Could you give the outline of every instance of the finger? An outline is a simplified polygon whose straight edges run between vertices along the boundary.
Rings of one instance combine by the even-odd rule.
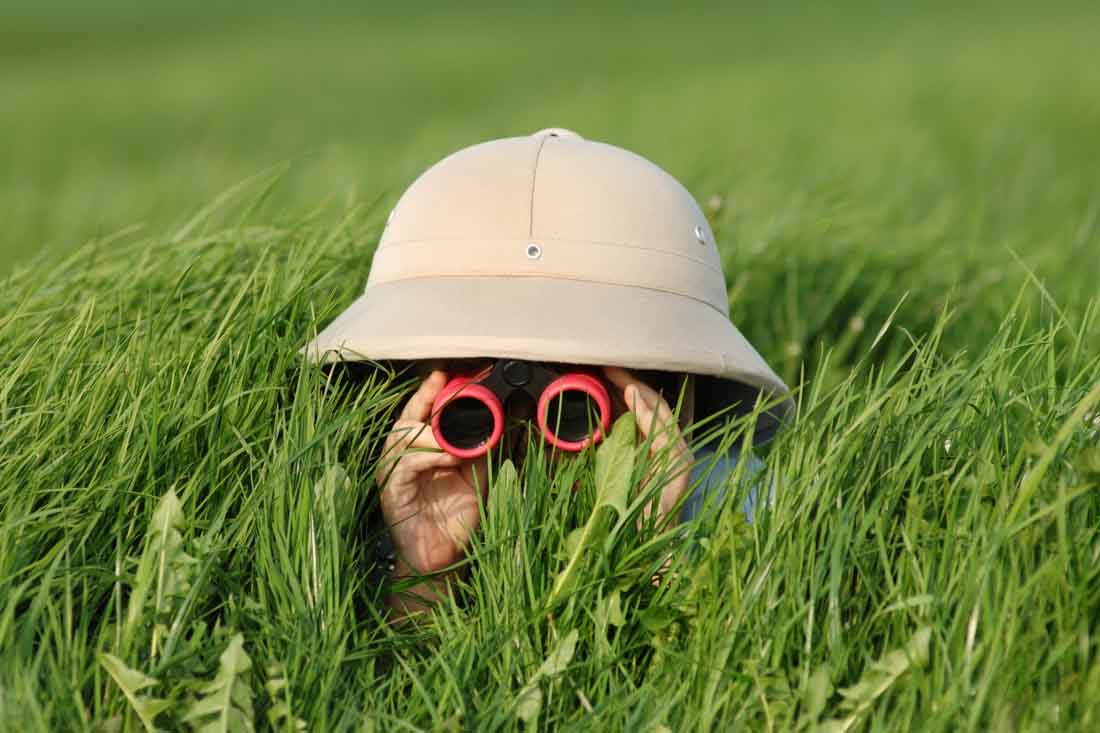
[[[391,429],[385,440],[382,453],[379,457],[379,466],[386,469],[390,468],[412,449],[423,449],[438,452],[442,450],[435,439],[434,434],[430,426],[424,423],[408,420],[398,420]]]
[[[652,434],[651,452],[657,451],[664,447],[670,440],[669,419],[663,416],[652,400],[633,384],[626,388],[627,396],[627,404],[636,417],[636,423],[644,438],[650,439]]]
[[[654,411],[636,386],[630,385],[625,388],[624,394],[628,409],[633,412],[636,418],[636,423],[645,438],[649,437],[651,429],[653,425]]]
[[[398,470],[405,459],[418,453],[429,455],[451,455],[443,452],[430,427],[424,423],[408,420],[398,420],[387,436],[382,453],[378,461],[376,472],[376,482],[380,485],[385,485],[390,479],[390,474]]]
[[[655,408],[661,417],[666,420],[673,419],[672,411],[667,402],[658,391],[623,368],[612,366],[606,366],[603,371],[610,381],[619,388],[623,395],[624,400],[629,408],[634,399],[629,396],[631,388],[635,388],[651,407]]]
[[[665,517],[674,513],[674,511],[677,516],[674,518],[678,519],[678,512],[675,512],[676,508],[688,488],[689,476],[680,469],[673,478],[667,483],[662,492],[660,500],[660,516]]]
[[[436,397],[448,381],[446,373],[438,369],[433,371],[422,383],[406,404],[401,412],[400,419],[421,422],[426,422],[431,414],[431,407]]]
[[[684,490],[686,481],[685,471],[690,467],[690,450],[672,420],[662,420],[652,406],[639,396],[634,394],[635,389],[632,385],[628,390],[636,407],[637,422],[644,437],[650,440],[650,461],[641,483],[644,488],[655,477],[661,477],[664,484],[659,503],[659,511],[662,516],[678,501]]]
[[[658,403],[655,407],[652,401],[642,398],[639,393],[635,393],[636,387],[632,386],[627,389],[632,395],[631,399],[636,405],[635,413],[640,430],[645,438],[649,439],[652,433],[651,448],[651,454],[656,455],[672,444],[676,453],[682,453],[688,449],[673,415],[664,401],[657,397]]]
[[[428,452],[414,452],[403,456],[397,461],[390,462],[384,467],[379,467],[375,477],[375,483],[383,488],[390,486],[403,486],[415,483],[422,473],[441,469],[458,468],[462,463],[462,459],[446,453]]]
[[[636,418],[636,423],[644,439],[649,441],[649,455],[655,460],[651,460],[643,480],[643,484],[659,469],[658,465],[668,459],[676,456],[670,454],[679,453],[674,445],[670,450],[669,445],[680,438],[678,433],[674,434],[672,428],[672,423],[668,421],[662,421],[654,408],[639,395],[635,394],[635,389],[632,385],[628,390],[631,394],[631,401],[634,405],[634,411]]]
[[[428,471],[443,468],[454,468],[462,465],[463,459],[444,453],[417,452],[403,457],[399,467],[399,471],[403,477],[412,479]]]
[[[668,403],[660,393],[643,382],[637,381],[633,385],[641,394],[651,409],[655,409],[662,422],[668,422],[674,420],[671,408]]]
[[[391,429],[388,439],[392,444],[396,444],[400,448],[420,448],[442,450],[442,446],[438,443],[431,425],[420,421],[399,419]]]
[[[625,401],[627,387],[641,382],[635,376],[625,369],[615,366],[604,366],[603,371],[608,380],[616,387],[619,395],[622,395]],[[629,407],[629,401],[627,403]]]

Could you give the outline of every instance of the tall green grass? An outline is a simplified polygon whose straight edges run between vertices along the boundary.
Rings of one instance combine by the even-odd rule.
[[[238,9],[199,17],[176,5],[145,14],[118,0],[96,15],[36,5],[0,22],[0,80],[6,112],[0,177],[0,591],[0,730],[266,729],[357,730],[474,729],[1091,730],[1100,725],[1100,376],[1098,194],[1100,71],[1090,62],[1098,17],[1091,6],[1004,6],[998,13],[933,5],[908,14],[889,6],[705,8],[672,14],[653,6],[546,13],[535,6],[462,13],[396,10],[363,16],[345,4],[315,16]],[[683,180],[704,206],[721,243],[734,321],[796,391],[798,418],[763,451],[775,504],[748,526],[736,494],[684,536],[638,525],[643,446],[631,451],[629,421],[597,452],[552,471],[536,450],[521,467],[498,463],[461,592],[422,626],[391,629],[380,616],[380,589],[368,582],[378,524],[372,465],[390,414],[416,386],[385,371],[343,383],[302,363],[296,349],[360,293],[388,207],[417,172],[458,146],[560,124],[643,153]],[[659,585],[650,580],[670,552],[677,560]]]
[[[339,227],[285,223],[249,201],[227,201],[175,234],[145,241],[88,245],[54,267],[48,282],[29,274],[12,278],[4,296],[0,532],[2,711],[5,728],[139,727],[140,712],[161,728],[208,720],[194,711],[226,712],[291,730],[299,719],[312,729],[564,726],[617,728],[762,727],[1091,728],[1100,696],[1095,624],[1100,612],[1100,446],[1100,364],[1095,347],[1096,306],[1058,318],[1032,283],[1024,286],[987,341],[964,353],[943,348],[958,316],[949,302],[924,334],[911,333],[895,319],[871,319],[843,364],[829,348],[800,386],[798,420],[771,445],[766,459],[776,503],[751,527],[739,517],[737,495],[686,538],[636,529],[641,459],[621,458],[602,473],[586,459],[554,475],[537,453],[518,472],[499,464],[460,602],[441,607],[429,627],[391,631],[379,617],[379,589],[368,585],[377,494],[369,481],[371,450],[413,385],[380,372],[348,389],[331,390],[321,371],[303,367],[295,350],[313,329],[354,296],[367,271],[354,243],[376,236],[384,211],[347,210]],[[649,581],[669,550],[694,547],[658,587]],[[594,508],[611,483],[629,495],[626,513]],[[581,556],[569,536],[590,521],[598,522]],[[553,590],[573,558],[572,575],[559,593]]]

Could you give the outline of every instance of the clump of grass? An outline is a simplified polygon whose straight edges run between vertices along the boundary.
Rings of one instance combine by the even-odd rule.
[[[1095,619],[1100,617],[1100,452],[1096,302],[1053,318],[1036,284],[1024,284],[1004,318],[963,353],[943,346],[957,316],[948,305],[923,334],[907,330],[902,313],[865,324],[878,338],[858,351],[828,351],[797,385],[798,418],[767,447],[765,482],[774,487],[774,503],[750,526],[739,512],[745,487],[731,491],[716,513],[684,530],[662,531],[641,518],[644,446],[632,446],[626,421],[598,451],[552,471],[536,442],[523,465],[495,464],[484,520],[460,592],[423,623],[394,630],[381,618],[381,589],[369,585],[378,497],[369,477],[390,415],[415,385],[380,369],[345,382],[303,363],[296,349],[353,296],[366,272],[353,244],[377,236],[381,211],[350,210],[341,229],[306,222],[261,226],[233,216],[250,205],[228,202],[178,236],[79,250],[45,277],[16,275],[0,297],[0,456],[0,714],[6,727],[133,729],[207,724],[279,729],[600,727],[614,729],[752,728],[845,730],[860,728],[1090,728],[1100,713]],[[741,440],[746,422],[725,426],[719,442]],[[658,584],[652,580],[671,553],[676,561]]]

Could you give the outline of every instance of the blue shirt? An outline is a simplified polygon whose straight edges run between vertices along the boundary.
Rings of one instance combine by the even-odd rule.
[[[716,507],[730,487],[732,479],[742,458],[739,445],[732,445],[725,455],[717,456],[714,448],[706,447],[696,450],[689,486],[696,487],[690,496],[683,504],[680,513],[680,521],[685,522],[697,517],[706,504],[712,503],[712,507]],[[752,523],[758,502],[758,475],[764,465],[760,459],[751,454],[745,458],[745,464],[741,469],[740,481],[749,483],[751,487],[742,505],[748,521]]]

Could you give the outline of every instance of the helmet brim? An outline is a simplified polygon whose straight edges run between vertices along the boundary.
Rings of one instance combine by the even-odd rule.
[[[739,412],[751,410],[754,390],[783,400],[757,424],[756,442],[767,440],[791,407],[788,388],[725,315],[701,300],[659,290],[586,281],[532,276],[528,277],[444,277],[407,279],[374,284],[301,350],[314,363],[480,357],[510,358],[691,373],[733,382],[724,388],[716,381],[712,393],[745,402]]]

